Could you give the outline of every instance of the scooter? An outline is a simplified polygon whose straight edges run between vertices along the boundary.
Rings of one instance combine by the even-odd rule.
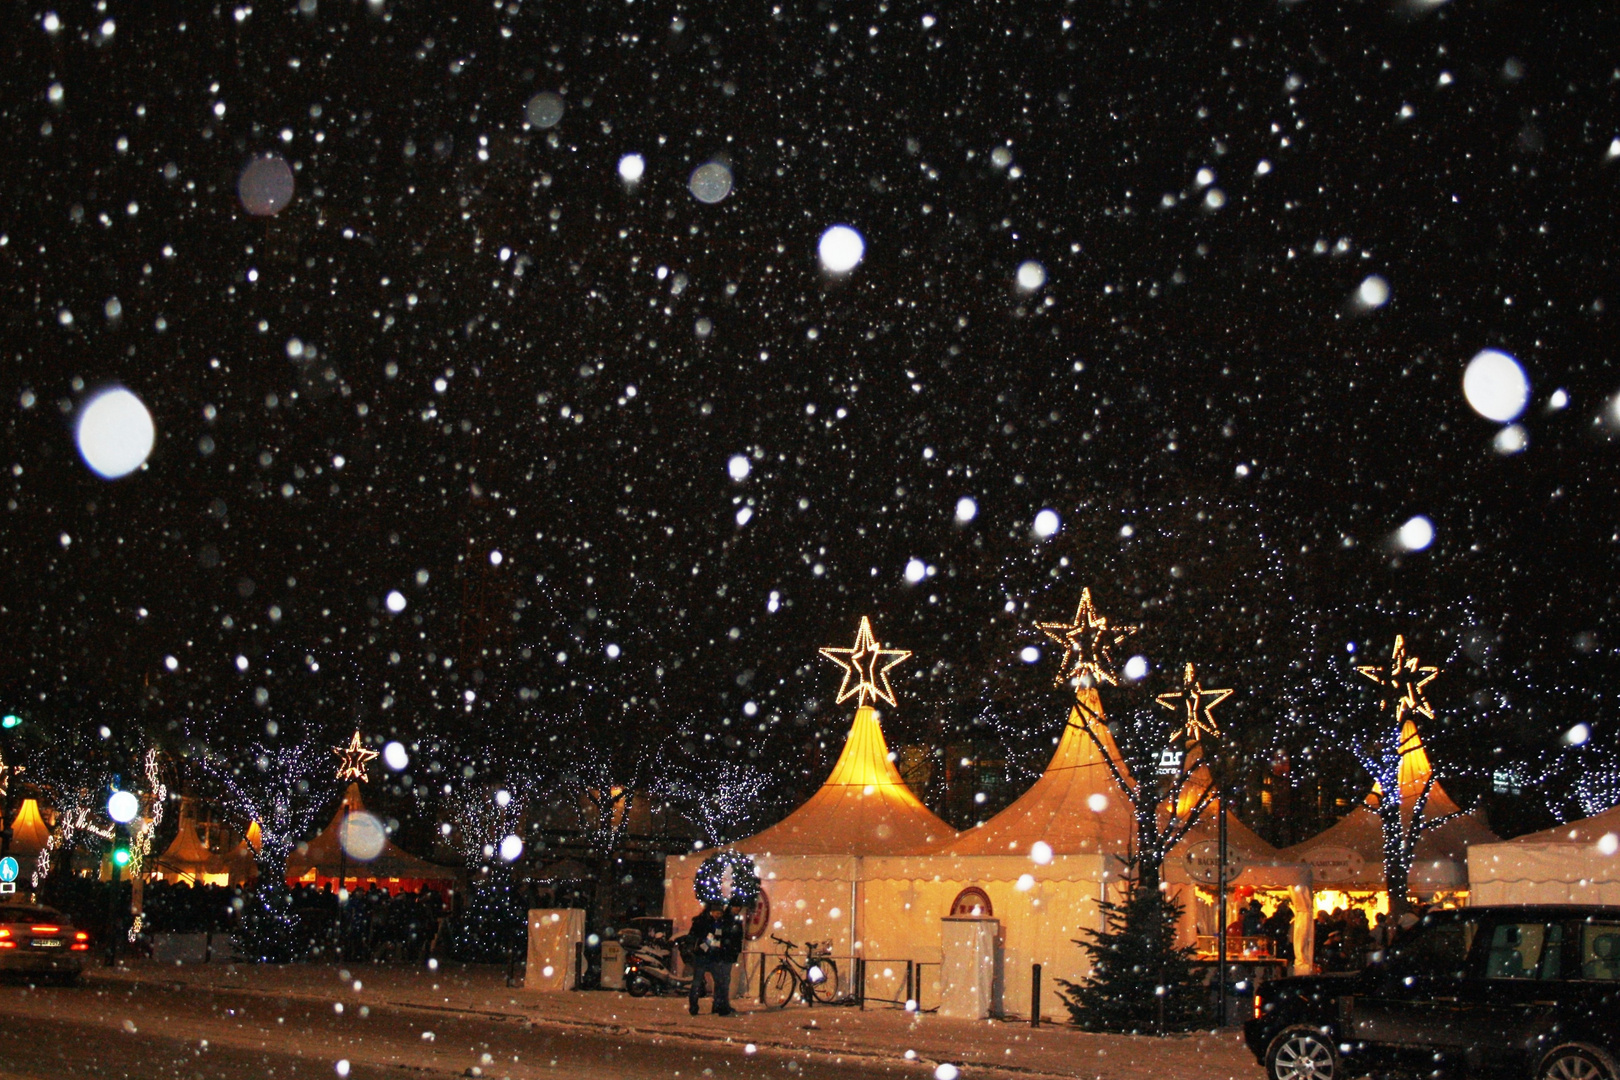
[[[625,989],[632,997],[642,997],[651,994],[663,995],[668,994],[686,995],[690,991],[691,979],[675,976],[670,965],[674,949],[668,942],[649,940],[631,950],[626,962]]]

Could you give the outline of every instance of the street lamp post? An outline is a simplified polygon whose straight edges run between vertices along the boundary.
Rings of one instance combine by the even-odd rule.
[[[127,827],[140,812],[140,799],[127,790],[115,790],[109,799],[106,810],[114,825],[109,856],[110,887],[109,896],[108,938],[105,964],[110,967],[116,963],[119,939],[122,929],[118,911],[119,889],[122,868],[131,861],[132,855],[129,845]]]
[[[1218,920],[1217,933],[1218,995],[1217,1025],[1224,1027],[1227,1021],[1228,999],[1227,903],[1228,813],[1225,792],[1221,789],[1220,796],[1218,822]]]
[[[13,836],[12,820],[16,798],[16,775],[22,770],[16,765],[12,732],[22,724],[21,717],[14,713],[5,713],[0,719],[0,749],[3,753],[3,760],[0,764],[4,771],[4,797],[0,804],[0,858],[7,857]]]

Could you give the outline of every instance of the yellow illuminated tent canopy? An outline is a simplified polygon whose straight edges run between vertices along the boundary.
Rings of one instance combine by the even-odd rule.
[[[344,880],[362,883],[369,881],[436,882],[455,880],[455,873],[449,869],[411,855],[384,838],[380,852],[375,858],[362,862],[343,854],[339,837],[349,816],[365,810],[357,783],[351,783],[346,790],[343,800],[327,827],[311,840],[294,851],[288,862],[287,874],[289,882],[337,879],[341,872]]]
[[[1046,842],[1054,855],[1106,854],[1126,857],[1133,844],[1135,825],[1131,807],[1118,789],[1106,759],[1111,756],[1128,780],[1129,774],[1102,720],[1102,705],[1096,689],[1084,688],[1073,708],[1047,769],[1024,794],[990,820],[967,831],[943,850],[952,855],[1026,855],[1034,842]]]
[[[927,809],[902,779],[892,760],[875,709],[863,704],[857,711],[842,752],[829,777],[809,799],[779,823],[733,845],[745,853],[760,855],[831,855],[854,856],[914,854],[932,850],[956,838],[957,832]]]

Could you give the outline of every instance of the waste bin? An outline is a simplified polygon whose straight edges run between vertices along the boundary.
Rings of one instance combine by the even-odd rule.
[[[617,940],[603,940],[600,946],[600,987],[605,990],[623,990],[625,983],[625,951],[623,943]]]

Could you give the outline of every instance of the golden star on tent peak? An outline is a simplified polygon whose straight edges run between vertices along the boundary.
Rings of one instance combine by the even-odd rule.
[[[858,706],[867,706],[869,698],[883,701],[892,706],[897,704],[888,675],[890,670],[912,655],[908,650],[884,649],[877,644],[867,617],[862,616],[853,648],[821,648],[819,653],[844,669],[843,679],[835,701],[841,703],[858,695]]]
[[[1439,674],[1439,667],[1421,665],[1417,657],[1407,655],[1403,637],[1397,634],[1388,667],[1378,664],[1355,667],[1360,674],[1390,691],[1381,699],[1380,708],[1388,707],[1393,703],[1396,724],[1402,723],[1407,712],[1415,712],[1432,720],[1435,712],[1421,690]]]
[[[1070,680],[1078,680],[1081,686],[1097,686],[1104,682],[1117,686],[1117,679],[1112,671],[1113,661],[1110,650],[1138,630],[1135,626],[1110,626],[1107,619],[1097,613],[1088,587],[1083,592],[1074,618],[1070,623],[1050,622],[1037,622],[1036,626],[1053,641],[1065,647],[1064,658],[1054,685],[1061,685]]]
[[[1184,712],[1182,727],[1172,735],[1172,740],[1185,736],[1190,742],[1198,742],[1203,733],[1218,738],[1222,735],[1210,713],[1211,709],[1223,701],[1234,692],[1230,689],[1205,690],[1198,681],[1193,663],[1186,663],[1184,671],[1184,681],[1182,690],[1157,695],[1156,701],[1164,707]]]
[[[378,752],[363,746],[358,728],[347,745],[333,748],[333,753],[339,757],[340,765],[335,778],[339,781],[364,781],[366,777],[366,766],[368,762],[378,757]]]

